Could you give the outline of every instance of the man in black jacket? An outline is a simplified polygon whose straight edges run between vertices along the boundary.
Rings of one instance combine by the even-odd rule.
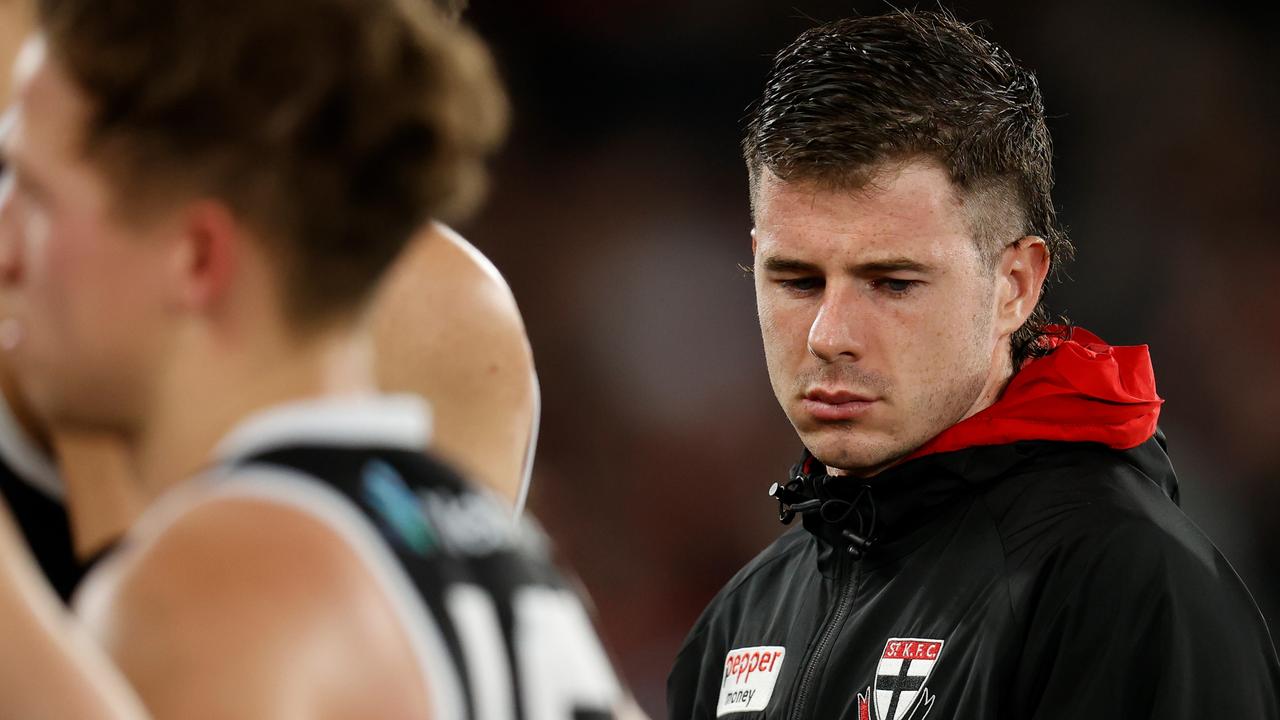
[[[754,717],[877,720],[1278,718],[1280,667],[1257,606],[1221,554],[1178,509],[1176,482],[1157,423],[1160,404],[1146,347],[1113,347],[1081,329],[1048,325],[1040,303],[1045,279],[1072,251],[1053,214],[1050,142],[1036,79],[1003,51],[950,17],[926,12],[842,20],[808,31],[778,56],[743,143],[751,181],[757,301],[772,388],[808,450],[803,461],[774,489],[783,522],[803,519],[730,581],[691,631],[668,682],[671,718]]]

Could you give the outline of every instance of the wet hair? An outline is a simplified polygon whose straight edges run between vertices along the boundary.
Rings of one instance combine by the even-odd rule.
[[[211,197],[223,202],[262,239],[281,273],[285,312],[301,332],[356,314],[408,239],[429,217],[456,221],[476,205],[486,179],[484,162],[505,133],[507,104],[487,49],[467,29],[442,17],[431,2],[401,0],[39,0],[39,16],[52,56],[87,96],[91,112],[82,137],[83,151],[114,187],[114,208],[125,221],[145,219],[149,210],[196,197]]]
[[[752,109],[743,145],[753,200],[765,171],[784,181],[807,181],[838,189],[863,189],[888,167],[925,157],[943,165],[966,212],[979,252],[994,267],[1005,247],[1026,235],[1041,236],[1050,254],[1050,276],[1074,254],[1072,245],[1057,220],[1052,198],[1052,147],[1036,76],[1016,63],[1007,52],[949,14],[933,12],[896,12],[884,15],[843,19],[808,30],[776,56],[762,96]],[[1030,357],[1046,353],[1047,314],[1041,297],[1028,321],[1011,337],[1014,368]]]

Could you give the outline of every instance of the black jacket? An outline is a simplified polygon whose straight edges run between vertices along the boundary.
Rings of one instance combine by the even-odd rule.
[[[671,720],[756,717],[861,720],[1136,720],[1280,719],[1280,665],[1259,610],[1226,560],[1177,506],[1176,480],[1161,435],[1124,451],[1100,443],[1032,440],[950,450],[913,459],[866,481],[826,477],[819,463],[800,465],[779,499],[803,520],[752,561],[713,599],[680,651],[667,686]]]

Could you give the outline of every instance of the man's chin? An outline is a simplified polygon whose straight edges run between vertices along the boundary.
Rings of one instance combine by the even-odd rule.
[[[873,436],[862,438],[850,438],[847,431],[837,436],[833,433],[823,432],[806,434],[802,439],[812,455],[834,474],[862,477],[870,477],[894,465],[911,452],[911,448],[901,448],[894,444]]]

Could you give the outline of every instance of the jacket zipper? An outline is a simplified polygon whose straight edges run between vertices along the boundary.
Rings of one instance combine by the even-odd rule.
[[[804,712],[809,692],[823,657],[833,637],[842,625],[852,606],[861,565],[861,558],[854,562],[851,574],[845,569],[847,560],[841,563],[837,572],[843,571],[847,582],[840,586],[840,601],[824,627],[816,646],[803,670],[794,706],[789,716],[790,720],[801,720],[804,716]]]

